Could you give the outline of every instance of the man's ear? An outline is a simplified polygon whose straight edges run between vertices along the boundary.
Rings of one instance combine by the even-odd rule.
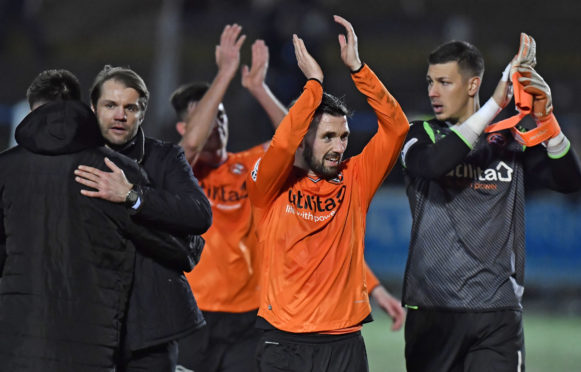
[[[93,112],[93,113],[97,113],[96,112],[94,105],[91,103],[90,107]]]
[[[294,165],[299,167],[302,168],[304,167],[304,161],[303,154],[305,146],[304,143],[304,138],[299,145],[295,153],[294,161]]]
[[[178,133],[182,136],[185,134],[186,128],[186,123],[182,121],[180,121],[176,123],[176,129]]]
[[[475,77],[471,77],[468,81],[468,93],[470,97],[474,97],[478,94],[481,83],[481,78],[477,76],[473,76]]]
[[[295,153],[295,157],[302,159],[303,157],[302,155],[304,151],[306,146],[305,147],[306,136],[301,142],[297,148],[296,152]]]

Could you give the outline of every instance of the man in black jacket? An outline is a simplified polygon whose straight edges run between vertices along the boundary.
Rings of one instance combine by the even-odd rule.
[[[81,167],[76,171],[77,181],[96,190],[83,192],[86,196],[129,205],[135,221],[147,227],[177,234],[200,234],[205,232],[211,224],[211,208],[179,146],[159,141],[145,136],[141,126],[147,106],[149,95],[146,85],[138,74],[127,68],[106,66],[96,77],[91,90],[91,105],[98,118],[102,136],[109,147],[135,160],[147,173],[152,184],[148,187],[140,187],[128,182],[114,164],[108,164],[113,172],[104,172],[93,167]],[[126,335],[127,357],[120,370],[174,371],[177,355],[177,344],[176,340],[193,332],[204,324],[188,284],[182,272],[169,268],[148,255],[137,252],[135,276],[129,307]]]
[[[131,160],[105,147],[94,115],[88,106],[80,102],[80,87],[77,78],[66,70],[49,70],[40,74],[32,83],[27,93],[32,112],[17,126],[16,139],[19,145],[0,154],[0,371],[112,371],[121,341],[121,332],[133,278],[136,247],[152,253],[169,266],[184,270],[192,269],[187,247],[169,234],[153,231],[133,222],[127,207],[102,200],[85,198],[80,191],[82,186],[72,180],[72,174],[80,163],[106,170],[104,159],[109,159],[123,168],[128,179],[136,183],[146,184],[145,177]],[[148,251],[148,247],[157,247],[155,252]]]

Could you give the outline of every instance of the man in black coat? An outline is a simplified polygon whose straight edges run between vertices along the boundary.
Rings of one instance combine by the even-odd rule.
[[[156,256],[159,261],[178,270],[192,270],[189,247],[169,234],[153,231],[133,222],[128,207],[98,199],[85,198],[81,193],[82,186],[74,181],[72,175],[80,163],[107,170],[103,159],[109,159],[124,169],[128,179],[139,184],[147,184],[145,176],[132,161],[104,146],[96,119],[89,107],[80,102],[80,89],[78,81],[70,72],[63,70],[49,70],[40,74],[32,83],[27,93],[32,111],[16,129],[16,139],[19,145],[0,154],[0,371],[113,371],[119,349],[135,263],[136,247]]]
[[[82,166],[75,172],[78,182],[95,190],[84,192],[86,196],[129,205],[135,221],[147,227],[175,234],[200,234],[205,232],[211,224],[211,208],[179,146],[146,137],[141,127],[150,95],[141,76],[127,68],[106,66],[95,78],[90,95],[91,105],[98,118],[102,136],[109,147],[135,160],[147,172],[151,185],[144,187],[134,186],[111,164],[111,172],[105,172],[90,166]],[[195,331],[205,323],[197,308],[193,311],[192,307],[195,303],[183,272],[170,268],[148,255],[137,252],[134,283],[130,299],[126,332],[126,359],[119,367],[121,371],[173,371],[176,365],[177,353],[177,340]]]

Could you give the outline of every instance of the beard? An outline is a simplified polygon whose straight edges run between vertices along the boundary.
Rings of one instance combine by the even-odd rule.
[[[330,179],[334,178],[338,175],[340,167],[342,155],[334,153],[326,153],[321,160],[315,159],[313,155],[312,146],[305,142],[305,146],[302,154],[304,159],[306,163],[312,171],[320,177],[326,179]],[[326,157],[331,154],[335,154],[339,157],[338,166],[334,167],[326,167],[323,162]]]

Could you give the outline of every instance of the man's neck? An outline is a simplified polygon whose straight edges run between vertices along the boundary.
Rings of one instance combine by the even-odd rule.
[[[480,103],[479,94],[477,94],[472,98],[473,102],[473,105],[472,103],[473,110],[470,116],[476,112],[480,109]]]
[[[464,122],[476,112],[480,109],[480,106],[479,97],[477,93],[474,97],[469,98],[468,102],[466,103],[466,107],[467,109],[465,113],[455,121],[453,120],[448,120],[445,122],[447,122],[453,125],[458,125],[463,123]]]

